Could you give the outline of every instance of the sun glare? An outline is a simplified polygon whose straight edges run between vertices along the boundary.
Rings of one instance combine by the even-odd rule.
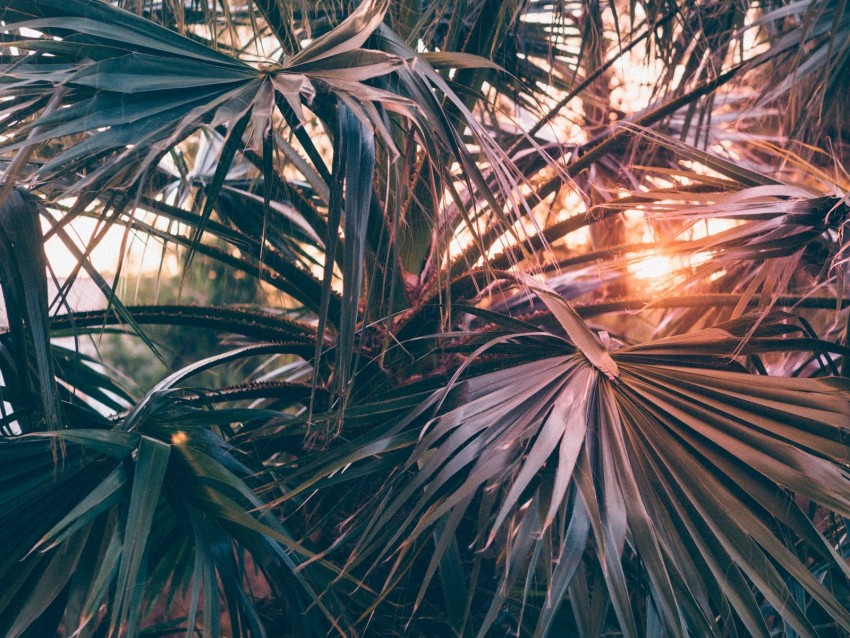
[[[656,254],[633,261],[628,266],[628,270],[633,277],[640,280],[650,280],[660,283],[670,278],[675,270],[675,266],[672,259],[662,255]]]

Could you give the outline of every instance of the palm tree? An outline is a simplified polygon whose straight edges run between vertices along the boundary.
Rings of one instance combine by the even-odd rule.
[[[4,0],[2,7],[0,275],[8,327],[1,336],[0,493],[0,633],[9,636],[579,635],[845,635],[849,633],[850,391],[844,228],[848,214],[846,105],[848,11],[834,0],[782,3],[626,3],[463,0],[459,2],[102,2],[98,0]],[[121,293],[134,237],[181,261],[168,303]],[[105,333],[131,334],[166,372],[151,388],[137,387],[116,371]],[[158,328],[215,335],[215,350],[175,367]],[[186,281],[208,271],[231,281],[205,303],[180,302]],[[90,255],[116,228],[124,232],[110,274],[96,268]],[[85,279],[102,291],[105,310],[75,309],[70,292]],[[61,242],[76,258],[68,277],[58,278],[44,243]],[[95,229],[83,243],[73,233],[84,219]]]

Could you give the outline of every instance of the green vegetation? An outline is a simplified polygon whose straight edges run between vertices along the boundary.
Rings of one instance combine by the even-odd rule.
[[[0,335],[0,636],[211,636],[833,636],[850,634],[850,359],[847,292],[849,10],[838,0],[667,3],[512,0],[305,2],[2,0],[0,56],[0,277],[8,327]],[[69,291],[86,279],[101,291],[101,310],[74,309]],[[90,256],[117,228],[124,234],[108,272]],[[139,240],[162,254],[159,271],[132,261],[129,246]],[[66,273],[54,249],[59,241],[74,255]],[[73,233],[85,221],[96,229],[80,243]]]

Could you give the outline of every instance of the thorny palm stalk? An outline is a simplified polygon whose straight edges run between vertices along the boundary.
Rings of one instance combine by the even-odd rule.
[[[842,2],[752,3],[627,3],[508,1],[221,3],[4,0],[2,7],[0,274],[8,326],[0,339],[2,414],[0,418],[0,633],[7,636],[311,635],[836,635],[850,632],[848,551],[850,390],[845,275],[847,265],[846,83],[850,13]],[[163,251],[159,273],[134,273],[129,256],[139,238]],[[88,281],[103,295],[105,310],[74,308],[74,292]],[[116,237],[117,272],[97,270],[91,253]],[[137,387],[110,364],[158,381]],[[76,263],[58,273],[57,245],[64,245]],[[126,334],[146,348],[134,355]]]

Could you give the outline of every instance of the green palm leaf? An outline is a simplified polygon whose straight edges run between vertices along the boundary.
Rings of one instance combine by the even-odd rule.
[[[0,277],[7,323],[0,336],[0,635],[227,635],[820,636],[850,633],[848,386],[846,135],[847,15],[845,1],[666,3],[515,0],[274,2],[7,0],[0,9]],[[72,300],[88,278],[108,308],[82,311]],[[140,243],[160,259],[158,271],[132,272]],[[645,278],[647,258],[671,263],[663,282]],[[102,250],[116,254],[113,267],[95,267]],[[76,263],[63,272],[59,243]]]

